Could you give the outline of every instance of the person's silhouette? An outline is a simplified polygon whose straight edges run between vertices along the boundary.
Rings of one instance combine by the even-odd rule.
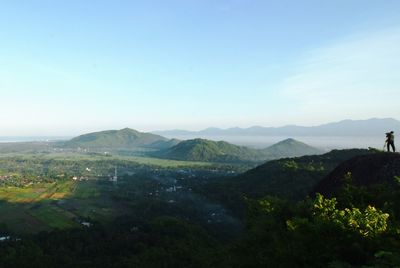
[[[390,152],[390,147],[391,147],[393,152],[395,152],[394,137],[394,132],[392,131],[387,133],[386,132],[386,137],[387,151]]]

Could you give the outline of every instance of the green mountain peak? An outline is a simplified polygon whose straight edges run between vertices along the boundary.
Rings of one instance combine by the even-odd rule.
[[[161,136],[149,133],[144,133],[133,129],[127,128],[119,130],[110,130],[91,133],[85,134],[74,138],[64,144],[68,147],[98,148],[121,149],[132,149],[140,147],[144,147],[149,146],[157,142],[163,141],[167,141],[169,140]]]

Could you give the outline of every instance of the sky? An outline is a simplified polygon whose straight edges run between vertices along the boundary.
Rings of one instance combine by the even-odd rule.
[[[6,1],[0,0],[0,136],[54,135],[69,136],[94,131],[128,127],[144,131],[175,129],[199,130],[208,127],[280,126],[290,124],[310,126],[346,119],[365,119],[375,117],[400,119],[400,0],[388,0],[289,0],[125,0],[25,0]]]

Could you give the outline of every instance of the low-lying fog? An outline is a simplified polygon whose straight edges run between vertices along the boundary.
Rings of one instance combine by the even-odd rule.
[[[334,149],[359,148],[366,148],[371,147],[379,149],[382,149],[385,141],[385,136],[381,137],[371,136],[363,136],[359,137],[353,136],[341,136],[343,137],[335,136],[330,137],[322,136],[234,136],[230,135],[224,136],[196,136],[194,135],[172,136],[164,135],[168,138],[175,138],[183,140],[198,138],[203,138],[218,141],[223,140],[237,145],[241,145],[256,148],[265,148],[271,145],[288,138],[292,138],[318,148],[328,151]],[[56,137],[0,137],[0,143],[9,142],[19,142],[42,141],[47,141],[66,140],[71,137]]]
[[[264,148],[288,138],[292,138],[318,148],[325,150],[352,148],[364,148],[373,147],[378,149],[382,149],[385,141],[385,136],[381,137],[337,137],[311,136],[240,136],[202,136],[202,138],[219,141],[220,140],[226,141],[234,144],[258,148]],[[186,139],[199,138],[198,136],[193,136],[186,135],[182,136],[167,137],[170,138],[176,138],[184,140]]]

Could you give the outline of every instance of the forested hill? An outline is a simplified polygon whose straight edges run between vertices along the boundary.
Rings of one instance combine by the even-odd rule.
[[[167,150],[159,153],[158,156],[169,159],[193,161],[212,162],[232,162],[255,161],[260,161],[263,157],[260,151],[242,146],[238,146],[222,141],[217,142],[203,139],[195,139],[191,140],[183,141]]]
[[[284,157],[297,157],[307,155],[316,155],[324,153],[316,148],[291,138],[288,139],[284,140],[273,145],[263,150],[263,154],[270,159],[276,159]]]
[[[379,184],[386,184],[393,187],[400,182],[400,154],[392,153],[376,152],[378,153],[357,156],[342,163],[336,168],[325,178],[318,183],[313,192],[317,192],[327,196],[335,195],[349,184],[362,187],[373,187]]]
[[[195,161],[212,162],[260,162],[285,157],[290,157],[316,154],[320,154],[321,151],[304,143],[291,139],[284,140],[265,149],[257,149],[234,145],[223,141],[214,141],[203,139],[195,139],[191,140],[183,141],[172,147],[166,150],[159,152],[157,156],[170,159]]]
[[[244,239],[236,243],[232,252],[233,262],[237,267],[399,267],[400,261],[400,241],[399,237],[400,215],[400,155],[394,153],[376,152],[372,151],[366,154],[354,155],[355,151],[329,153],[323,156],[326,160],[332,164],[342,156],[354,154],[351,158],[342,163],[324,179],[320,183],[316,190],[321,192],[295,203],[291,202],[284,198],[266,197],[255,200],[247,199],[247,219],[248,225]],[[269,172],[266,166],[249,173]],[[291,166],[295,170],[300,168],[298,161],[294,160]],[[301,177],[301,172],[293,171],[298,174],[297,179]],[[291,178],[296,181],[296,176]]]
[[[119,130],[111,130],[91,133],[82,135],[74,138],[69,141],[65,142],[64,146],[69,147],[94,148],[126,149],[133,149],[143,147],[150,147],[156,145],[162,146],[169,142],[168,139],[161,136],[149,133],[144,133],[132,129],[126,128]]]
[[[301,200],[307,196],[322,179],[341,163],[356,156],[372,154],[375,153],[369,150],[355,149],[350,150],[334,150],[328,153],[321,155],[306,156],[295,158],[287,158],[270,161],[266,163],[233,178],[223,178],[217,181],[210,182],[207,186],[202,189],[203,193],[213,199],[219,200],[234,210],[240,210],[244,208],[244,204],[243,197],[254,198],[261,198],[270,195],[296,201]]]

